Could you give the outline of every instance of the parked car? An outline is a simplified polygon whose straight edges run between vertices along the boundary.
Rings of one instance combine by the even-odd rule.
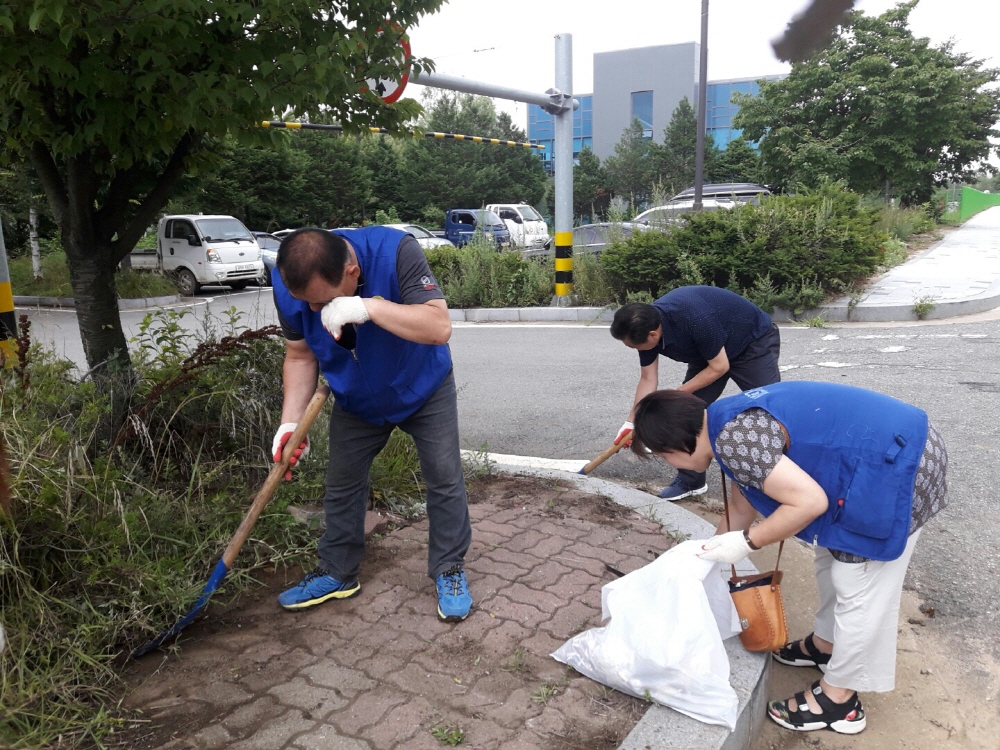
[[[224,285],[238,291],[264,274],[261,248],[252,235],[238,219],[224,215],[173,215],[162,217],[157,226],[157,245],[155,251],[137,250],[130,254],[131,266],[136,269],[158,269],[173,276],[182,295],[191,297],[203,285]]]
[[[415,238],[422,249],[426,250],[441,247],[451,247],[455,245],[449,240],[436,236],[430,231],[419,225],[413,224],[388,224],[383,226],[385,226],[403,231],[409,233]]]
[[[495,212],[484,209],[448,209],[446,213],[445,232],[446,238],[456,246],[460,247],[469,242],[473,235],[478,231],[493,239],[499,249],[511,246],[511,238],[510,233],[505,224]]]
[[[264,273],[260,279],[260,283],[265,286],[271,286],[271,274],[276,264],[277,252],[282,239],[273,234],[262,232],[251,232],[261,249],[261,258],[264,264]]]
[[[621,239],[628,239],[634,232],[642,230],[646,227],[629,222],[601,222],[578,226],[573,229],[573,247],[574,253],[579,252],[598,254],[615,241]]]
[[[517,204],[487,204],[486,209],[494,212],[503,220],[511,235],[512,246],[528,250],[547,248],[551,245],[551,239],[548,233],[548,227],[541,215],[530,205],[521,203]]]
[[[748,204],[759,205],[761,198],[768,196],[770,192],[766,187],[750,183],[724,183],[703,185],[702,211],[711,211],[733,208],[738,205]],[[664,229],[677,224],[681,216],[694,211],[694,187],[679,193],[664,205],[651,208],[641,213],[632,220],[633,224]]]
[[[715,183],[702,185],[702,199],[709,198],[727,199],[740,203],[752,203],[759,206],[760,199],[771,194],[767,187],[753,183]],[[673,196],[672,201],[688,200],[693,202],[695,189],[691,187]]]

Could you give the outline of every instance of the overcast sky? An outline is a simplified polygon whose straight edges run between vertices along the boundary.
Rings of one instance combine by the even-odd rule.
[[[701,0],[507,0],[498,4],[477,0],[449,0],[438,13],[425,18],[419,27],[409,30],[413,55],[435,59],[438,72],[539,92],[554,85],[554,34],[566,32],[573,34],[574,93],[591,93],[593,53],[646,46],[699,41]],[[708,80],[761,76],[789,71],[789,66],[775,58],[769,42],[781,34],[790,18],[807,4],[806,0],[709,0]],[[957,47],[1000,67],[1000,4],[995,0],[922,0],[910,16],[910,27],[916,36],[928,36],[935,45],[954,38]],[[855,7],[872,16],[898,4],[893,0],[856,0]],[[526,129],[526,105],[497,101],[497,105],[510,112],[516,124]],[[413,84],[405,95],[420,99],[425,88]]]

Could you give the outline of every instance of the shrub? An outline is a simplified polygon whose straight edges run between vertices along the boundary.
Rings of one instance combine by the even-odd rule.
[[[598,257],[590,253],[583,253],[574,257],[573,275],[574,293],[578,304],[585,306],[605,306],[617,301],[614,287]]]
[[[678,262],[680,251],[671,234],[653,230],[634,233],[630,238],[614,242],[602,252],[600,262],[619,299],[636,292],[645,292],[656,298],[679,285]]]
[[[879,210],[879,218],[877,227],[891,237],[904,242],[908,241],[913,235],[929,231],[934,228],[936,222],[934,204],[929,203],[919,207],[898,207],[884,204]],[[937,214],[938,219],[941,214]]]
[[[775,304],[795,310],[814,305],[830,292],[842,292],[859,279],[874,273],[881,262],[886,235],[877,228],[878,212],[862,206],[858,197],[835,183],[802,195],[769,197],[760,206],[746,205],[724,210],[684,215],[682,224],[667,233],[649,231],[634,233],[630,239],[609,247],[601,257],[620,298],[639,290],[658,296],[679,285],[699,282],[745,292],[769,309]]]
[[[449,306],[457,308],[482,307],[512,307],[534,306],[549,302],[553,289],[553,274],[549,263],[525,259],[518,252],[498,252],[489,238],[475,236],[471,242],[461,248],[445,247],[426,251],[427,258]]]

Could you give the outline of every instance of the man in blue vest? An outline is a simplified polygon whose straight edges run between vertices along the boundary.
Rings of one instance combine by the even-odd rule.
[[[794,535],[813,546],[820,604],[814,618],[814,632],[773,652],[775,660],[795,667],[817,667],[825,674],[807,689],[786,700],[768,703],[768,716],[781,726],[797,731],[828,729],[852,735],[865,729],[866,717],[857,692],[888,692],[894,688],[897,623],[900,597],[906,569],[924,524],[947,506],[947,454],[943,440],[921,409],[881,394],[838,384],[794,382],[772,384],[708,404],[681,391],[658,391],[643,398],[636,407],[633,450],[642,457],[647,449],[677,468],[704,471],[714,457],[734,486],[732,501],[713,538],[703,541],[701,558],[734,564],[756,550]],[[759,512],[765,519],[754,525]]]
[[[419,245],[411,235],[384,226],[342,230],[301,229],[282,240],[272,280],[276,307],[286,340],[282,420],[271,450],[277,461],[323,374],[335,398],[329,422],[329,454],[324,502],[326,528],[318,546],[319,565],[298,584],[277,597],[285,609],[296,610],[360,594],[359,570],[364,551],[364,521],[368,499],[368,469],[397,426],[414,437],[426,489],[429,524],[428,575],[436,581],[439,620],[457,622],[468,616],[472,602],[464,569],[464,558],[472,538],[459,445],[456,390],[448,341],[452,332],[447,306]],[[308,454],[308,442],[297,447],[293,465]]]
[[[635,406],[644,396],[658,389],[658,364],[660,355],[687,364],[684,381],[677,390],[693,393],[708,404],[720,397],[730,379],[742,390],[763,386],[780,381],[779,365],[780,335],[767,313],[742,296],[722,288],[696,285],[676,288],[652,303],[628,303],[616,312],[610,331],[613,337],[639,353],[640,373],[632,408],[613,442],[618,445],[632,429]],[[659,493],[659,497],[675,501],[707,492],[704,472],[680,470],[671,484]]]

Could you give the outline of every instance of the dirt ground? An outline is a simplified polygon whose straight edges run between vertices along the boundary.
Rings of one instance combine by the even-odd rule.
[[[1000,666],[973,643],[959,644],[913,591],[904,590],[900,613],[895,691],[889,693],[860,695],[868,718],[867,728],[859,735],[843,736],[830,731],[795,733],[765,719],[761,735],[750,750],[1000,750]],[[802,637],[812,631],[812,617],[818,602],[812,552],[804,543],[786,543],[781,566],[785,570],[782,586],[790,637]],[[791,667],[773,663],[768,688],[768,699],[785,699],[806,688],[822,674],[816,669]],[[686,507],[716,524],[721,507],[720,501],[712,499],[702,502],[681,502]],[[777,549],[772,547],[751,556],[758,569],[773,568]]]
[[[130,734],[125,744],[133,749],[228,748],[235,750],[337,748],[437,748],[452,746],[499,749],[558,748],[615,749],[643,714],[648,704],[594,683],[548,656],[572,635],[600,624],[600,588],[614,577],[607,566],[625,572],[641,567],[674,544],[658,525],[602,496],[586,494],[553,480],[503,477],[475,483],[469,496],[474,540],[465,563],[476,604],[467,621],[454,625],[437,622],[432,582],[426,575],[427,521],[396,529],[369,541],[359,596],[295,613],[281,611],[274,595],[301,577],[299,570],[270,571],[263,578],[263,587],[225,605],[213,605],[208,615],[185,632],[178,648],[142,658],[126,675],[132,688],[125,705],[139,714],[147,728]]]

